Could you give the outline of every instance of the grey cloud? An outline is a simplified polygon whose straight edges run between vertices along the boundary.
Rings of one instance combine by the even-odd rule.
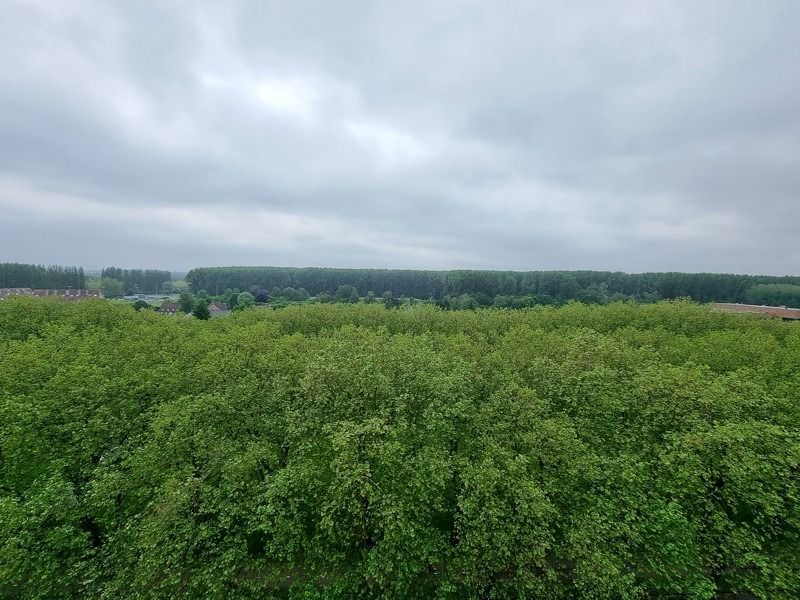
[[[797,272],[800,171],[800,5],[793,1],[741,2],[485,2],[383,3],[361,2],[53,3],[5,2],[0,13],[0,260],[185,268],[209,264],[271,264],[350,266],[695,270],[778,273]],[[101,243],[85,244],[87,234]]]

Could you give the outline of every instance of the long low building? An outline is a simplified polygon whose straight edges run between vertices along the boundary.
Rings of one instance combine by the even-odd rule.
[[[0,300],[4,299],[11,296],[32,296],[34,291],[30,288],[0,288]]]
[[[786,320],[800,320],[800,309],[796,308],[788,308],[784,306],[777,307],[773,306],[755,305],[732,303],[715,303],[711,306],[716,310],[739,313],[752,313],[761,314]]]
[[[13,296],[52,297],[56,297],[69,300],[79,300],[103,297],[101,289],[43,289],[21,288],[0,288],[0,300]]]

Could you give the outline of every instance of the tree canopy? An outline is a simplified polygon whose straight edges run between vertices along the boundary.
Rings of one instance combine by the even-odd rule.
[[[496,297],[530,297],[540,304],[573,300],[601,304],[626,299],[648,302],[664,299],[691,298],[700,302],[746,302],[748,289],[761,285],[800,285],[800,277],[780,277],[747,275],[696,273],[649,273],[633,274],[593,271],[533,271],[529,272],[464,270],[448,271],[264,267],[216,267],[192,269],[185,278],[193,290],[206,289],[251,288],[274,290],[271,294],[281,296],[286,288],[304,288],[312,295],[336,295],[341,286],[351,286],[361,291],[372,290],[391,291],[394,296],[444,300],[469,295],[476,304],[491,305]]]
[[[154,293],[171,291],[171,273],[165,270],[145,269],[123,269],[115,267],[105,267],[101,273],[101,277],[115,279],[121,281],[123,289],[125,293]],[[170,283],[169,289],[164,288],[165,281]]]
[[[429,304],[386,310],[379,304],[319,304],[237,312],[223,320],[177,319],[103,300],[70,303],[47,299],[13,298],[0,302],[0,596],[7,598],[631,598],[660,597],[707,598],[730,593],[785,600],[800,597],[800,327],[754,315],[719,314],[689,301],[507,310],[443,311]]]
[[[43,289],[84,289],[86,282],[84,271],[82,267],[66,267],[54,265],[49,266],[17,263],[0,263],[0,288],[10,288],[25,287]]]
[[[782,284],[759,284],[750,288],[746,291],[745,298],[748,303],[766,305],[795,307],[800,308],[800,285]]]
[[[235,307],[242,309],[251,307],[255,305],[256,301],[254,295],[248,292],[240,292],[236,298]]]
[[[192,310],[192,314],[196,319],[203,320],[208,320],[210,317],[210,313],[207,300],[204,298],[199,298],[195,303]]]

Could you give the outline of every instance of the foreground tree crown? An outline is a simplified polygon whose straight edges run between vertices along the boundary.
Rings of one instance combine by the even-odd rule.
[[[428,305],[387,311],[380,304],[291,306],[278,311],[255,309],[208,321],[171,318],[106,301],[76,303],[16,298],[0,302],[0,596],[7,598],[572,598],[709,597],[745,591],[763,599],[800,597],[800,326],[756,317],[713,313],[708,307],[680,302],[518,310],[442,311]]]

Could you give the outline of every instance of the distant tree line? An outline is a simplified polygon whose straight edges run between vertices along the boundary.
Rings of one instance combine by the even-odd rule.
[[[529,272],[461,270],[447,271],[266,267],[216,267],[192,269],[185,277],[192,291],[259,288],[265,290],[304,289],[312,296],[327,295],[334,296],[341,286],[351,286],[363,294],[371,290],[379,294],[389,291],[396,297],[432,298],[446,305],[465,304],[507,306],[562,303],[572,299],[595,305],[629,299],[645,302],[686,297],[702,302],[750,302],[761,298],[770,300],[788,298],[784,304],[800,301],[800,277],[790,276],[780,277],[770,276],[675,272],[630,274],[619,272],[585,271],[533,271]]]
[[[410,296],[421,298],[442,297],[446,291],[444,285],[443,272],[415,270],[361,269],[304,268],[270,267],[218,267],[219,268],[193,268],[186,276],[186,281],[194,292],[204,289],[212,293],[230,288],[246,290],[254,287],[266,290],[293,288],[298,290],[303,287],[310,294],[315,296],[323,292],[333,295],[341,285],[350,285],[362,291],[373,290],[377,292],[392,291],[395,295]]]
[[[102,270],[101,275],[101,279],[112,279],[122,282],[122,291],[125,293],[154,293],[165,291],[165,283],[171,282],[171,271],[150,269],[123,269],[116,267],[107,267]]]
[[[64,289],[68,288],[83,289],[86,282],[83,268],[79,267],[50,265],[46,266],[42,265],[14,263],[0,263],[0,288],[25,287],[43,289]]]
[[[747,303],[767,305],[781,305],[795,307],[800,307],[800,285],[784,284],[759,284],[747,290],[746,295]]]

